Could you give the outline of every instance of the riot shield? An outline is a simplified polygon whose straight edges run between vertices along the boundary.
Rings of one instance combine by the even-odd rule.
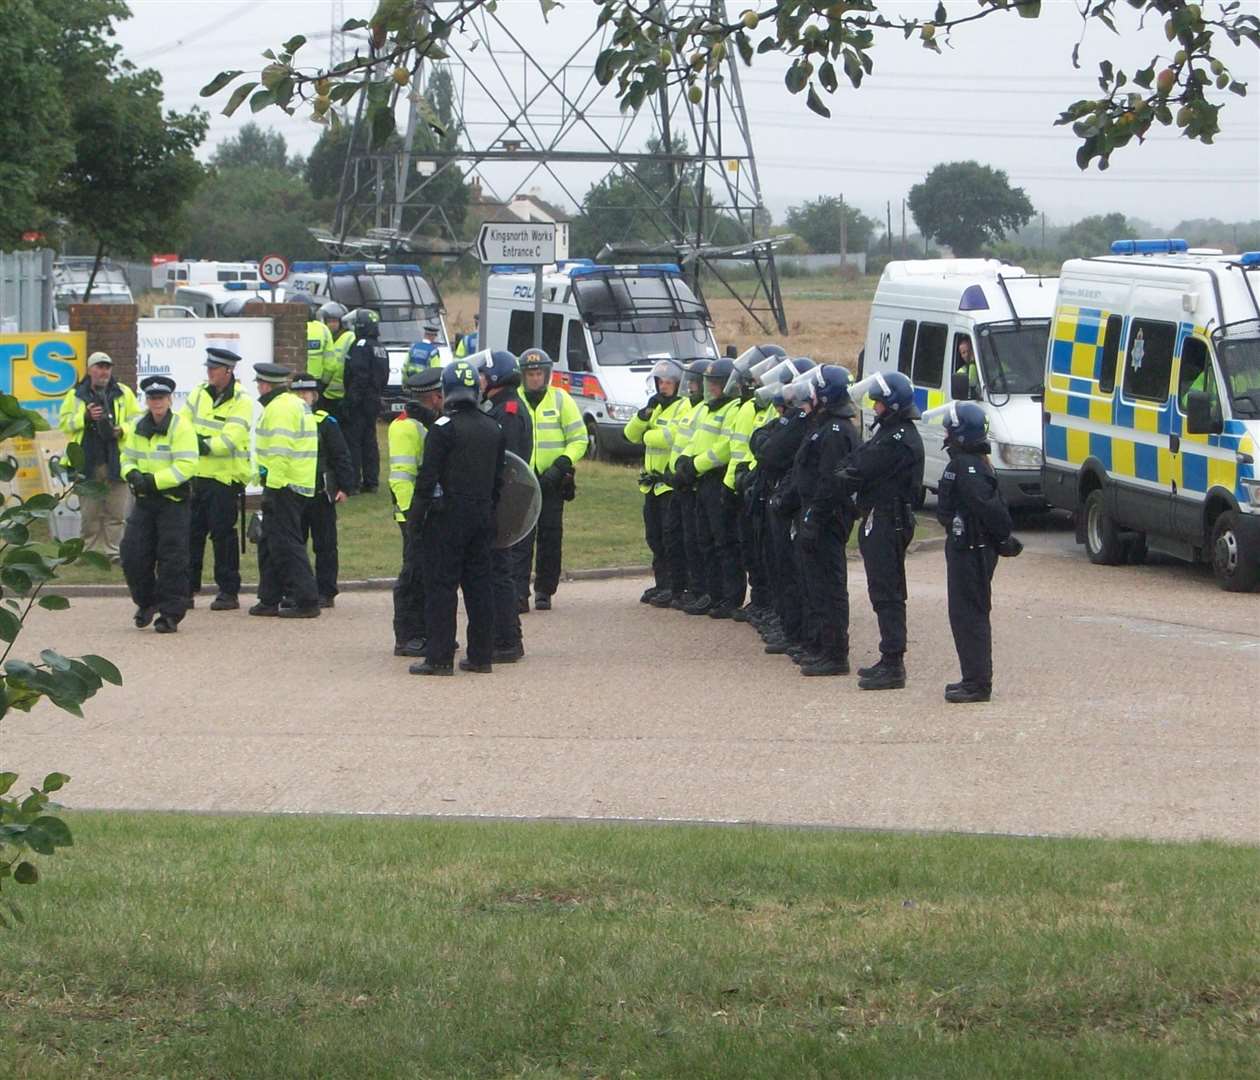
[[[495,547],[501,549],[509,547],[526,537],[535,526],[541,511],[542,496],[538,481],[528,463],[511,452],[506,452],[502,486],[497,510]]]

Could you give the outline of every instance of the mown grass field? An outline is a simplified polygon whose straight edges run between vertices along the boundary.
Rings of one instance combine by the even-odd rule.
[[[861,1077],[1242,1077],[1260,1074],[1260,925],[1255,850],[1222,845],[867,834],[761,829],[79,813],[70,815],[78,846],[44,865],[45,881],[19,893],[28,923],[0,936],[0,1073],[17,1077],[527,1077],[756,1078]]]

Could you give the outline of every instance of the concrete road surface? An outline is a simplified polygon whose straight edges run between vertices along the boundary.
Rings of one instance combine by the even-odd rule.
[[[344,593],[336,610],[315,622],[282,622],[196,609],[173,638],[130,628],[131,605],[122,599],[75,600],[69,613],[41,613],[20,641],[19,656],[47,647],[110,656],[125,673],[125,688],[106,688],[77,720],[48,707],[6,717],[4,765],[33,777],[55,767],[73,775],[64,800],[71,806],[781,822],[867,827],[1180,838],[1260,839],[1260,598],[1220,593],[1206,571],[1170,561],[1147,567],[1093,568],[1062,530],[1049,529],[1020,559],[1001,561],[996,582],[996,697],[988,706],[947,706],[941,689],[958,675],[945,610],[942,551],[928,549],[910,557],[910,685],[904,692],[859,692],[854,678],[804,679],[785,658],[767,656],[749,627],[641,606],[642,579],[562,585],[553,611],[525,617],[527,660],[486,675],[422,680],[391,654],[389,593]],[[854,666],[874,656],[876,635],[859,562],[850,562]]]

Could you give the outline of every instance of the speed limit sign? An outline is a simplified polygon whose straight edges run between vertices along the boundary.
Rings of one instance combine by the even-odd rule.
[[[276,285],[285,279],[289,272],[289,266],[287,262],[282,256],[275,254],[269,254],[264,256],[259,265],[259,273],[263,281],[271,285]]]

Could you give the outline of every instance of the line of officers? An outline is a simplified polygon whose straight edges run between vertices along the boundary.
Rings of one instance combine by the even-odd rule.
[[[699,616],[750,623],[762,634],[767,653],[788,655],[806,676],[840,676],[851,671],[846,546],[855,526],[880,636],[878,660],[857,672],[861,690],[901,689],[906,685],[907,593],[904,559],[915,530],[914,508],[923,486],[924,454],[912,384],[903,373],[889,371],[853,384],[847,368],[788,357],[777,345],[758,345],[737,357],[687,363],[661,358],[651,372],[654,394],[626,428],[626,438],[644,446],[644,469],[640,476],[646,537],[653,556],[654,586],[643,592],[642,602]],[[987,418],[979,405],[958,402],[942,416],[950,462],[940,484],[937,515],[948,530],[946,551],[950,622],[963,676],[944,690],[947,702],[988,701],[992,692],[991,583],[997,556],[1018,554],[1009,514],[988,461]],[[870,437],[863,442],[855,401],[871,397],[875,416]]]

